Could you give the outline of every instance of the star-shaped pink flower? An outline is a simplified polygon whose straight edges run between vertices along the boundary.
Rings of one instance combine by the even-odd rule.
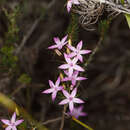
[[[75,88],[71,93],[70,95],[66,90],[63,90],[63,93],[66,98],[67,99],[62,100],[59,104],[60,105],[69,104],[70,113],[71,112],[72,112],[74,107],[74,103],[80,103],[78,104],[83,103],[85,102],[78,98],[75,98],[77,92],[77,88]]]
[[[67,5],[67,11],[70,12],[71,7],[72,9],[72,4],[79,5],[80,4],[78,0],[68,0]]]
[[[68,41],[66,41],[68,36],[67,34],[65,37],[64,36],[60,42],[60,39],[58,37],[54,37],[54,41],[56,44],[49,47],[47,48],[49,49],[53,49],[57,48],[57,49],[61,50],[64,45],[67,44]]]
[[[73,51],[73,52],[69,54],[69,56],[70,58],[75,57],[81,61],[82,63],[83,61],[82,53],[83,54],[87,54],[91,52],[91,50],[81,50],[82,48],[83,43],[84,42],[80,41],[77,46],[76,48],[72,46],[68,45],[68,48]]]
[[[49,84],[51,88],[46,90],[41,93],[43,93],[47,94],[52,93],[52,100],[54,101],[56,97],[58,91],[62,90],[64,88],[61,86],[59,86],[60,82],[60,76],[59,76],[55,84],[50,80],[49,79]]]
[[[78,77],[79,72],[77,71],[73,72],[72,76],[69,77],[68,73],[69,72],[65,71],[64,72],[68,77],[63,78],[62,81],[71,81],[73,86],[77,85],[76,84],[76,81],[82,80],[86,80],[88,78],[82,77]]]
[[[16,126],[22,123],[24,120],[20,119],[22,120],[17,120],[16,122],[16,112],[14,112],[14,114],[12,116],[11,120],[3,119],[0,120],[5,124],[8,125],[5,129],[6,130],[17,130]]]
[[[68,73],[69,77],[72,76],[73,72],[73,70],[82,71],[84,71],[84,69],[78,65],[76,64],[78,60],[77,58],[73,58],[72,61],[68,56],[68,55],[64,53],[65,61],[66,59],[67,64],[64,64],[58,67],[61,69],[68,69]]]
[[[74,107],[72,112],[68,112],[68,114],[78,119],[80,116],[84,116],[88,115],[84,112],[82,112],[83,108],[83,106],[81,106],[77,108]]]

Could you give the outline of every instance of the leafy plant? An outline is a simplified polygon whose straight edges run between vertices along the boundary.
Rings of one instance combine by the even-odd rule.
[[[3,47],[0,49],[1,59],[1,63],[2,61],[1,65],[5,67],[12,68],[12,69],[16,67],[17,65],[18,57],[14,55],[13,56],[14,47],[12,46],[7,46],[7,45]]]

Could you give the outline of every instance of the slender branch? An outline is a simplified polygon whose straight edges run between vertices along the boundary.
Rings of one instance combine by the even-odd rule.
[[[25,83],[24,85],[19,86],[12,92],[11,97],[12,97],[23,88],[25,87]]]
[[[104,35],[101,35],[96,47],[95,48],[92,52],[90,56],[89,55],[89,59],[85,62],[84,67],[85,69],[88,65],[89,64],[90,64],[93,59],[93,58],[95,54],[99,49],[102,42],[104,38]],[[79,82],[78,82],[76,87],[80,87],[79,86],[81,82],[80,80]]]
[[[48,125],[46,124],[52,123],[58,121],[59,121],[63,118],[62,117],[58,117],[58,118],[48,120],[42,123],[44,125]]]
[[[67,107],[67,105],[64,105],[63,111],[62,114],[61,125],[59,130],[63,130],[64,124],[65,114]]]
[[[62,117],[56,117],[58,118],[48,120],[42,123],[43,125],[47,125],[47,124],[51,123],[62,120]],[[68,119],[69,118],[71,117],[66,113],[64,113],[64,118]],[[66,117],[65,118],[65,116],[66,116]]]
[[[37,26],[39,24],[41,17],[38,19],[36,19],[28,33],[25,35],[19,47],[16,49],[15,54],[18,55],[21,51],[25,45],[27,41]]]
[[[95,48],[87,61],[86,63],[85,61],[84,67],[87,67],[88,63],[89,65],[93,59],[93,57],[97,51],[98,51],[101,44],[104,38],[102,37],[104,36],[101,36],[97,44],[96,48]]]
[[[35,20],[32,26],[25,36],[24,36],[22,41],[19,47],[16,49],[15,54],[17,55],[21,52],[27,41],[31,35],[38,25],[40,21],[42,18],[42,16],[39,17],[39,18]],[[46,9],[47,11],[55,4],[56,0],[52,0],[48,5]]]

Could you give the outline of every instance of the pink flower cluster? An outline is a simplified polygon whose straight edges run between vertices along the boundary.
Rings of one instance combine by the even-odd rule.
[[[68,35],[67,35],[61,39],[61,40],[57,37],[54,38],[55,45],[50,46],[48,49],[57,49],[60,51],[64,46],[69,49],[70,53],[63,53],[64,55],[65,63],[59,66],[58,68],[62,70],[64,70],[63,73],[63,78],[62,78],[59,76],[56,82],[57,83],[53,83],[53,81],[49,80],[49,84],[50,88],[42,92],[43,93],[48,94],[52,93],[52,100],[54,101],[58,92],[62,92],[65,98],[58,104],[61,105],[67,104],[69,105],[69,109],[71,114],[70,115],[77,117],[81,116],[85,116],[86,114],[82,112],[82,107],[76,108],[74,106],[75,103],[82,104],[80,103],[84,103],[84,101],[76,97],[78,87],[77,89],[76,85],[77,81],[82,80],[86,80],[87,78],[79,76],[79,72],[83,72],[85,70],[78,64],[83,62],[83,58],[82,55],[87,54],[88,54],[92,51],[88,50],[82,50],[83,42],[81,41],[78,43],[76,47],[73,46],[69,44],[67,39],[68,37]],[[63,84],[63,81],[65,84],[65,82],[69,83],[69,88],[63,86],[63,85],[59,85],[62,83]],[[69,92],[67,91],[68,89],[69,91]],[[71,82],[68,82],[69,81]]]

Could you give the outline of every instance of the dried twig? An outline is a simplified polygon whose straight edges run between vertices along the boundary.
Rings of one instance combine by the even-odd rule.
[[[15,54],[18,55],[21,51],[25,45],[27,41],[35,29],[39,23],[40,22],[40,18],[38,19],[36,19],[28,33],[25,35],[19,47],[16,49]]]
[[[64,124],[65,114],[67,107],[67,105],[64,105],[63,111],[62,114],[61,125],[59,130],[63,130]]]
[[[85,62],[84,67],[85,69],[88,65],[89,64],[90,64],[93,58],[93,57],[95,54],[99,49],[104,38],[104,35],[101,35],[96,47],[95,48],[92,52],[88,60]],[[80,80],[79,82],[78,82],[76,87],[79,87],[81,82]]]
[[[42,123],[44,125],[48,125],[46,124],[52,123],[58,121],[59,121],[63,118],[62,117],[58,117],[58,118],[48,120]]]
[[[101,15],[102,15],[104,11],[108,12],[108,17],[111,16],[116,16],[120,14],[121,13],[130,14],[130,4],[126,1],[125,0],[123,5],[121,0],[115,0],[117,1],[113,0],[79,0],[80,4],[81,5],[75,6],[76,7],[72,10],[75,12],[80,15],[79,20],[79,21],[83,27],[89,29],[88,27],[91,25],[95,24],[98,20]]]
[[[21,51],[25,45],[27,41],[31,35],[38,25],[42,17],[41,15],[39,18],[35,20],[35,21],[28,32],[27,33],[24,37],[19,47],[16,49],[15,54],[18,55]],[[46,8],[46,10],[48,10],[55,4],[56,0],[52,0],[48,5]]]

